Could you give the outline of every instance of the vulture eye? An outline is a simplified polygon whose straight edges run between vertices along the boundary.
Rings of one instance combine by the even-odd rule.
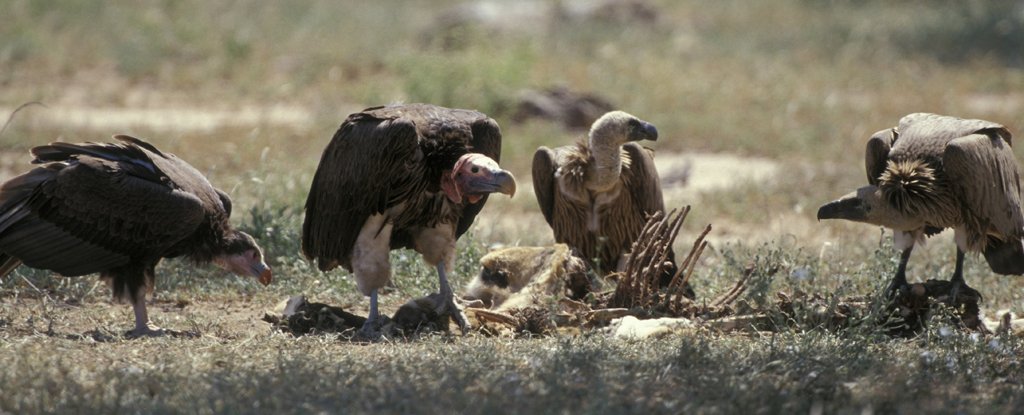
[[[471,172],[475,174],[479,172],[479,167],[474,166],[474,167],[471,168]]]

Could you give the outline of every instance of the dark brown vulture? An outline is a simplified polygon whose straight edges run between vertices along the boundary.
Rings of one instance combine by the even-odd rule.
[[[554,233],[555,240],[573,247],[593,266],[604,272],[621,271],[625,256],[639,236],[649,215],[665,211],[659,177],[653,161],[653,153],[635,142],[641,140],[658,140],[658,131],[653,125],[622,111],[613,111],[606,114],[594,122],[589,133],[588,141],[552,149],[542,146],[535,153],[532,170],[535,193],[541,210]],[[676,270],[674,266],[669,269],[660,281],[667,286]],[[668,259],[674,263],[674,254],[670,251]]]
[[[389,250],[410,247],[422,255],[426,262],[437,268],[441,297],[436,311],[450,314],[464,330],[469,326],[456,304],[445,273],[454,267],[457,238],[467,231],[492,192],[514,195],[516,185],[513,175],[498,166],[502,135],[495,121],[480,112],[419,104],[409,104],[369,108],[351,115],[345,120],[324,151],[308,195],[302,238],[302,252],[325,272],[340,265],[354,274],[359,290],[370,298],[370,313],[362,332],[372,336],[382,323],[377,306],[377,293],[390,279]]]
[[[201,173],[184,161],[137,138],[120,135],[113,137],[121,143],[53,143],[33,148],[34,163],[41,165],[4,183],[0,189],[0,278],[23,263],[29,267],[50,270],[68,277],[97,273],[110,283],[115,299],[129,300],[134,308],[136,326],[128,335],[135,336],[162,334],[163,330],[149,323],[144,297],[154,286],[154,268],[162,258],[185,256],[197,263],[213,262],[222,268],[240,275],[252,275],[265,285],[271,282],[271,271],[264,262],[262,252],[252,237],[230,227],[231,201],[226,194],[213,187]]]
[[[902,118],[898,127],[877,132],[868,141],[866,152],[866,167],[869,185],[821,207],[817,219],[843,219],[883,226],[894,230],[894,246],[903,252],[897,271],[887,291],[890,296],[908,287],[905,273],[908,260],[914,245],[946,228],[954,228],[957,247],[951,299],[955,299],[959,289],[966,287],[962,271],[965,252],[982,252],[993,271],[1000,274],[1024,274],[1024,216],[1022,216],[1018,167],[1011,148],[1011,134],[1004,126],[990,122],[915,112]]]

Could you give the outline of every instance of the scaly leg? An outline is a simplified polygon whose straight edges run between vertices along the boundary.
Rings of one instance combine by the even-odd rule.
[[[127,333],[128,338],[136,338],[146,336],[161,336],[166,334],[164,330],[150,322],[148,316],[145,300],[145,292],[143,287],[136,295],[132,305],[135,316],[135,328]]]
[[[963,266],[965,255],[964,251],[958,247],[957,249],[955,269],[950,281],[951,283],[950,294],[948,302],[949,306],[955,306],[957,303],[957,298],[962,288],[971,288],[966,285],[963,275]]]
[[[439,286],[441,297],[440,304],[437,304],[437,311],[439,314],[447,312],[456,322],[464,335],[468,331],[469,325],[466,317],[458,306],[454,303],[454,295],[446,276],[444,261],[440,261],[437,266],[437,270],[439,278]]]
[[[890,299],[894,299],[898,293],[905,292],[910,288],[906,278],[906,267],[913,248],[913,245],[903,250],[897,271],[886,290],[886,296]]]
[[[378,302],[378,289],[372,289],[370,295],[370,309],[366,321],[357,333],[357,336],[366,339],[379,339],[382,335],[382,326],[387,322],[386,319],[382,319],[379,313]]]

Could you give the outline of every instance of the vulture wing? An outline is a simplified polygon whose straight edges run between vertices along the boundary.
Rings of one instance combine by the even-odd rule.
[[[988,234],[969,235],[968,245],[979,247],[995,244],[990,249],[985,249],[985,254],[994,272],[1019,274],[1024,272],[1024,252],[1022,252],[1021,239],[1024,235],[1024,216],[1021,211],[1021,199],[1018,167],[1008,139],[1009,135],[1004,128],[988,130],[949,141],[943,156],[944,168],[951,185],[959,195],[968,214],[965,220],[976,222],[968,229],[988,230]],[[1001,254],[995,254],[992,249],[999,250]],[[1007,249],[1017,252],[1011,254]],[[1004,247],[999,244],[1010,244]]]
[[[885,170],[890,150],[892,146],[898,138],[898,132],[894,129],[887,129],[875,133],[868,141],[865,154],[866,172],[869,184],[879,186],[879,178]]]
[[[320,269],[326,271],[340,265],[351,271],[350,255],[360,230],[370,215],[380,213],[400,203],[407,196],[421,190],[423,154],[419,147],[417,130],[413,121],[398,115],[373,114],[371,110],[350,115],[343,123],[324,151],[307,197],[302,239],[302,251],[307,258],[316,259]]]
[[[31,267],[49,269],[68,276],[83,275],[127,264],[132,258],[161,256],[163,250],[191,234],[205,217],[204,207],[195,195],[176,188],[166,181],[144,151],[135,145],[55,143],[33,149],[37,163],[46,163],[6,183],[0,190],[0,248],[5,254],[18,259]]]
[[[500,163],[501,141],[501,134],[499,126],[494,120],[479,112],[466,110],[451,110],[457,119],[462,119],[471,126],[472,138],[470,144],[470,152],[481,153]],[[468,230],[477,215],[482,209],[486,202],[488,196],[484,196],[476,203],[467,205],[464,209],[456,229],[456,239]]]
[[[659,211],[664,211],[664,205],[659,175],[656,169],[651,151],[634,142],[624,144],[623,148],[630,157],[631,161],[628,173],[624,172],[625,185],[635,202],[643,211],[646,216]]]
[[[535,195],[541,210],[547,222],[553,226],[553,215],[555,194],[558,190],[554,175],[558,168],[556,155],[555,151],[542,145],[535,153],[532,164],[532,177]]]
[[[931,140],[938,140],[945,142],[958,138],[984,131],[992,130],[997,132],[1008,145],[1012,145],[1012,137],[1008,130],[1002,125],[988,121],[975,119],[962,119],[955,117],[926,113],[915,113],[905,116],[900,120],[898,130],[900,136],[907,137],[926,137]]]

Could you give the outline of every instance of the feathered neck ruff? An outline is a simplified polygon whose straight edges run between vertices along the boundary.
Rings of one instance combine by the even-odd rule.
[[[879,187],[886,201],[895,209],[905,214],[914,215],[924,213],[929,207],[941,202],[940,195],[943,186],[935,170],[922,160],[916,159],[898,161],[889,160],[885,169],[879,178]]]

